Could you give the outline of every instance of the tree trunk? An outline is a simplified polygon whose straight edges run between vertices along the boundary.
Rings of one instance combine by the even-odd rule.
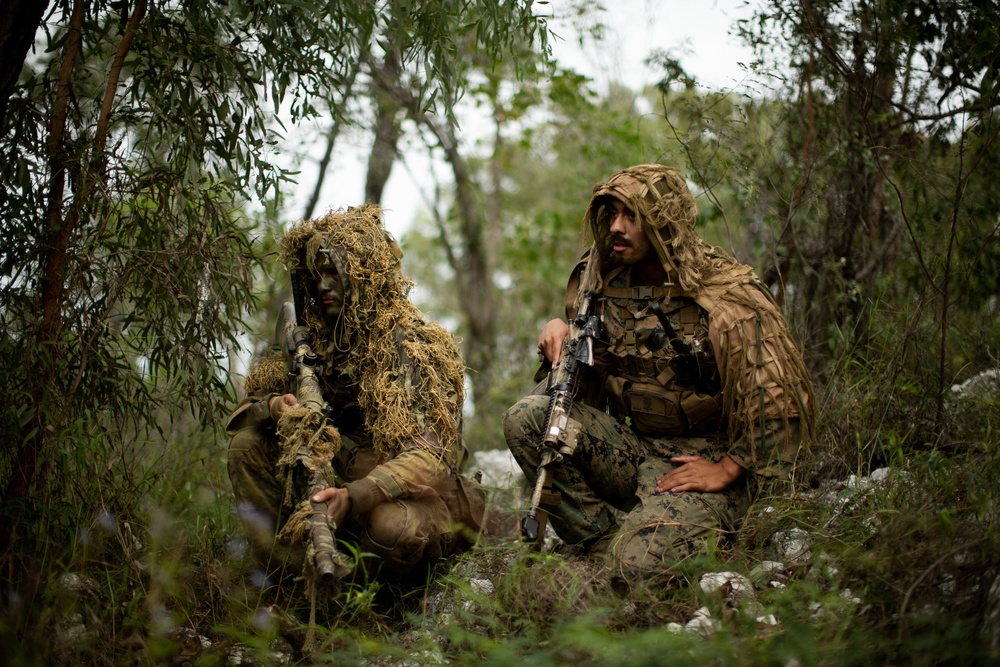
[[[0,128],[4,128],[6,113],[10,97],[15,87],[23,65],[33,41],[34,36],[48,5],[48,0],[5,0],[0,6]]]
[[[398,82],[401,70],[400,59],[398,53],[390,51],[381,67],[382,73],[373,83],[376,114],[374,129],[374,142],[369,156],[365,190],[365,202],[379,204],[382,200],[384,189],[397,155],[397,144],[401,134],[400,103],[380,81]]]
[[[70,273],[71,242],[80,225],[85,222],[98,184],[105,180],[105,152],[111,124],[110,117],[122,70],[135,33],[145,14],[146,0],[138,0],[129,19],[108,74],[100,113],[91,146],[90,159],[77,178],[72,179],[77,185],[67,211],[64,204],[66,172],[70,165],[66,158],[68,104],[72,91],[71,82],[82,43],[82,28],[85,12],[85,0],[76,0],[73,5],[69,30],[54,103],[48,140],[50,182],[44,240],[42,247],[40,292],[42,316],[37,333],[39,355],[30,379],[29,394],[38,398],[38,407],[31,422],[31,435],[19,450],[12,477],[4,493],[5,500],[27,497],[35,483],[38,459],[51,432],[58,430],[59,426],[52,418],[59,413],[58,406],[72,400],[72,396],[56,396],[51,380],[60,370],[61,357],[58,344],[62,334],[62,312],[65,305],[66,277]]]
[[[885,148],[894,144],[894,122],[891,103],[897,72],[895,34],[869,7],[864,9],[853,45],[853,61],[850,67],[822,45],[823,39],[813,34],[815,52],[825,55],[830,66],[840,69],[846,85],[840,104],[848,140],[847,157],[833,186],[826,194],[827,208],[825,239],[809,258],[814,269],[806,283],[806,303],[814,304],[806,313],[806,338],[810,346],[822,344],[827,338],[831,327],[839,327],[855,342],[865,340],[867,315],[878,279],[892,268],[894,255],[890,247],[895,241],[891,222],[884,214],[887,175],[895,159]]]
[[[40,286],[42,318],[37,332],[38,350],[45,350],[46,354],[39,354],[29,381],[36,385],[29,388],[31,395],[38,397],[38,406],[30,423],[30,435],[18,450],[10,479],[4,491],[5,502],[26,497],[31,491],[37,468],[38,456],[42,449],[51,426],[42,408],[50,407],[50,399],[45,380],[57,365],[58,351],[55,347],[61,325],[60,316],[64,286],[64,270],[71,230],[63,214],[67,164],[65,153],[65,139],[68,104],[71,91],[71,79],[81,47],[84,8],[82,0],[77,0],[73,6],[68,37],[65,48],[50,122],[47,142],[50,180],[49,185],[45,239],[41,261],[42,275]]]
[[[452,261],[460,307],[465,317],[464,348],[465,361],[471,371],[473,398],[477,409],[484,406],[491,380],[491,372],[496,343],[495,290],[486,240],[487,223],[483,216],[478,198],[481,193],[472,176],[467,163],[459,148],[457,121],[452,115],[441,118],[432,117],[424,109],[415,95],[397,82],[389,79],[377,68],[373,68],[373,75],[389,94],[393,95],[414,122],[428,130],[437,140],[452,171],[454,182],[461,251],[450,248],[446,251]],[[447,239],[442,234],[442,242],[447,243]]]

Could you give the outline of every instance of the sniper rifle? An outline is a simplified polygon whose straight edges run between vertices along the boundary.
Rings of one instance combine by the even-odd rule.
[[[320,427],[325,423],[327,407],[318,380],[323,368],[322,360],[311,348],[311,335],[302,316],[302,295],[296,270],[292,269],[291,281],[294,303],[284,302],[276,328],[276,340],[290,360],[288,375],[292,392],[298,400],[298,405],[307,408],[310,412],[307,423]],[[348,570],[336,548],[334,532],[326,513],[327,503],[312,502],[311,497],[329,486],[321,470],[315,469],[308,478],[308,491],[312,512],[309,516],[309,531],[315,554],[315,567],[320,579],[325,582],[332,583],[347,575]],[[307,474],[311,469],[303,463],[312,456],[304,445],[296,455]]]

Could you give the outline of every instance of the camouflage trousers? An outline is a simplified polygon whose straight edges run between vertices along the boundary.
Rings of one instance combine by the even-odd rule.
[[[708,550],[734,531],[750,506],[750,496],[746,474],[720,493],[654,493],[659,478],[677,466],[669,458],[681,455],[697,455],[716,463],[726,455],[726,442],[717,438],[650,438],[639,434],[614,417],[584,405],[574,404],[570,417],[582,424],[580,439],[572,457],[554,468],[552,489],[561,495],[560,503],[545,507],[556,533],[568,544],[578,544],[608,553],[613,567],[626,577],[666,570],[682,559]],[[510,408],[504,416],[504,429],[508,446],[531,484],[536,480],[539,462],[538,445],[545,427],[549,397],[531,394]]]
[[[348,517],[336,531],[337,541],[361,552],[372,554],[377,561],[366,566],[401,576],[420,572],[420,567],[469,548],[473,542],[455,528],[466,513],[452,506],[467,494],[463,488],[448,490],[449,503],[440,495],[429,493],[418,499],[396,500],[377,504],[367,516],[356,518]],[[293,509],[284,505],[284,487],[278,477],[276,463],[280,454],[278,440],[272,428],[256,425],[243,428],[232,436],[228,452],[228,470],[237,505],[237,512],[244,526],[255,558],[267,572],[274,574],[300,568],[304,558],[304,546],[282,544],[275,538]],[[369,447],[359,446],[343,435],[341,452],[334,462],[334,469],[347,483],[366,476],[375,466],[375,456]]]

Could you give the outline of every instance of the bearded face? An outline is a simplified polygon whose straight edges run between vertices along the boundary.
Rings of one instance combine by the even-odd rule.
[[[613,266],[621,265],[630,266],[638,264],[652,256],[653,250],[648,238],[637,222],[635,212],[619,200],[615,199],[610,202],[610,221],[609,225],[611,260]]]

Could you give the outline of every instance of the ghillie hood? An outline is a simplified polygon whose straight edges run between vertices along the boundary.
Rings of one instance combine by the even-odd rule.
[[[317,334],[313,347],[326,361],[326,373],[343,373],[357,385],[361,410],[378,456],[383,460],[393,457],[407,442],[414,446],[433,446],[420,437],[429,428],[439,436],[433,451],[453,453],[460,438],[459,422],[463,396],[464,365],[454,337],[435,323],[427,323],[408,297],[413,283],[401,274],[401,250],[382,224],[382,211],[377,205],[368,205],[331,212],[320,218],[304,221],[289,230],[283,240],[280,257],[287,268],[296,268],[304,297],[304,317]],[[334,324],[326,321],[316,291],[316,268],[323,253],[337,265],[346,289],[344,308]]]
[[[282,241],[280,257],[288,269],[298,268],[302,290],[307,296],[306,311],[322,316],[315,289],[316,268],[324,254],[334,262],[344,279],[347,295],[344,311],[346,329],[352,333],[361,327],[370,325],[381,310],[398,302],[407,302],[412,282],[402,276],[400,263],[403,254],[395,241],[382,227],[380,207],[373,204],[328,213],[324,217],[305,221],[291,228]]]
[[[711,271],[711,262],[707,255],[711,248],[693,230],[698,211],[696,203],[680,173],[673,169],[659,164],[644,164],[627,168],[596,185],[584,221],[593,237],[603,265],[607,266],[612,253],[610,227],[612,212],[610,198],[618,199],[635,213],[636,221],[654,248],[668,275],[677,277],[685,289],[692,290],[701,282],[705,273]]]

